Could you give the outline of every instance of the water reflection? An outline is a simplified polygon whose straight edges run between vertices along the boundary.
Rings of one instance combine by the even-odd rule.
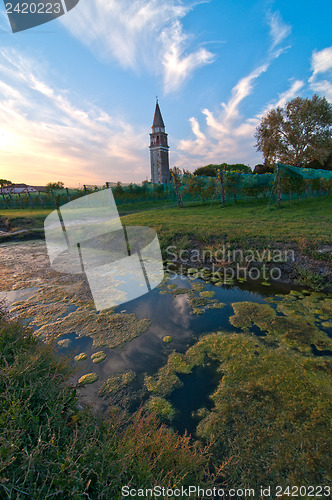
[[[106,359],[100,364],[93,364],[90,358],[92,353],[101,349],[92,348],[92,340],[87,344],[87,337],[75,337],[68,348],[61,348],[60,352],[84,352],[89,356],[87,360],[77,363],[77,372],[73,381],[77,381],[80,376],[86,373],[95,372],[99,378],[98,382],[84,387],[80,390],[86,401],[93,402],[94,406],[99,408],[104,405],[96,396],[102,383],[113,375],[131,370],[135,372],[142,381],[144,374],[151,375],[167,362],[168,355],[174,350],[183,353],[196,342],[200,336],[213,331],[236,331],[229,321],[229,317],[234,314],[231,304],[235,302],[249,301],[253,302],[264,303],[264,297],[259,293],[241,289],[237,286],[220,288],[213,285],[204,283],[205,290],[210,290],[216,292],[214,298],[226,305],[221,309],[207,309],[202,316],[193,315],[189,300],[188,294],[174,295],[170,293],[164,294],[158,289],[126,304],[126,313],[135,313],[138,319],[149,318],[151,325],[147,331],[122,346],[111,349],[101,348],[107,355]],[[186,278],[181,277],[171,281],[179,287],[191,289],[191,282]],[[174,339],[170,344],[163,343],[163,338],[169,335]],[[68,335],[63,335],[60,340],[68,338]],[[123,311],[120,305],[116,312]]]
[[[0,294],[0,301],[4,300],[9,308],[10,307],[15,303],[15,302],[23,300],[27,300],[31,297],[32,297],[35,292],[37,289],[37,287],[32,287],[28,288],[8,291],[1,291]]]

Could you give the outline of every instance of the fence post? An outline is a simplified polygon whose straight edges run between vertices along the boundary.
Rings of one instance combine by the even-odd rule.
[[[12,193],[8,193],[11,204],[11,205],[14,209],[15,207],[15,206],[13,207],[13,202],[13,198],[11,194]]]
[[[281,197],[280,180],[280,166],[278,162],[277,165],[277,199],[277,204],[279,208],[281,205]]]
[[[84,186],[84,194],[88,193],[87,192],[87,188],[85,184]]]
[[[38,191],[39,201],[40,199],[41,208],[44,209],[44,204],[41,196],[40,191]]]
[[[16,193],[18,194],[18,199],[20,200],[20,204],[21,208],[23,208],[23,204],[22,199],[20,193]]]
[[[55,197],[53,190],[52,188],[50,191],[52,196],[55,208],[57,208],[57,205]]]
[[[224,181],[224,173],[220,170],[218,170],[217,173],[219,181],[221,186],[221,190],[222,202],[223,206],[225,206],[225,198]]]
[[[32,199],[29,191],[27,191],[28,196],[31,209],[32,207],[33,209]]]
[[[172,174],[174,181],[176,193],[178,205],[181,209],[183,206],[181,194],[179,191],[178,186],[178,177],[176,171],[175,172],[176,167],[174,167]]]
[[[69,203],[71,201],[71,197],[70,196],[68,187],[67,186],[66,191]]]

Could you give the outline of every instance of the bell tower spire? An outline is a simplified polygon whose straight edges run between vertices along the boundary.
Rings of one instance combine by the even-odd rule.
[[[152,132],[150,135],[150,150],[151,172],[152,183],[170,183],[169,160],[169,149],[167,135],[165,131],[165,127],[158,102],[158,98],[156,98],[156,105],[152,128]]]

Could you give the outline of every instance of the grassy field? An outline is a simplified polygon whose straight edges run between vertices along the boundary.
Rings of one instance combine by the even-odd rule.
[[[186,206],[182,208],[158,208],[149,209],[132,204],[120,209],[123,225],[143,225],[154,227],[157,231],[163,248],[178,241],[194,245],[198,243],[206,244],[224,241],[233,242],[245,246],[249,244],[260,246],[272,243],[295,243],[300,245],[316,247],[320,245],[332,243],[332,195],[320,198],[306,199],[290,203],[285,201],[279,209],[274,205],[268,205],[267,201],[254,202],[244,202],[222,208],[219,204],[213,204],[206,206]],[[50,209],[18,210],[3,210],[0,216],[9,218],[13,228],[24,229],[43,227],[44,218],[52,211]]]
[[[18,230],[29,229],[42,228],[46,217],[53,209],[18,209],[4,210],[0,211],[0,217],[7,218],[10,222],[12,230],[20,229]]]
[[[267,244],[271,242],[297,243],[301,244],[305,242],[316,245],[332,243],[332,196],[322,198],[302,200],[294,203],[284,202],[280,210],[274,206],[267,206],[266,201],[253,204],[245,203],[222,208],[217,205],[198,207],[173,208],[169,209],[148,211],[124,216],[122,220],[124,225],[145,225],[153,227],[157,230],[163,246],[180,239],[187,238],[207,244],[215,241],[225,240],[242,244],[246,246],[248,243]]]

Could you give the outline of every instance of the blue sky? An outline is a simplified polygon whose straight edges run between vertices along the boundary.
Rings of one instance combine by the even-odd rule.
[[[260,119],[267,110],[296,96],[309,97],[317,93],[332,102],[332,48],[331,29],[332,5],[330,1],[288,0],[212,0],[208,1],[148,0],[80,0],[79,4],[65,16],[39,27],[15,34],[11,32],[4,5],[0,3],[0,178],[42,185],[50,181],[63,180],[69,187],[81,184],[102,184],[107,181],[139,182],[150,177],[149,139],[157,94],[169,138],[170,150],[170,165],[191,170],[210,163],[245,163],[253,167],[263,159],[256,151],[254,133]]]

